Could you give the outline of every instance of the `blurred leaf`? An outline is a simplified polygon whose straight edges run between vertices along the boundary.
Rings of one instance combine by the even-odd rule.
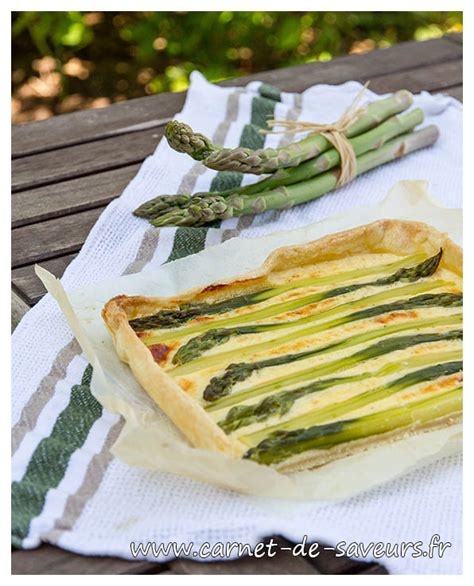
[[[61,37],[61,41],[63,45],[70,46],[77,46],[81,45],[86,32],[85,26],[81,23],[77,22],[71,24],[68,28],[67,32]]]
[[[462,30],[462,12],[240,12],[236,11],[208,12],[45,12],[26,11],[12,13],[13,78],[14,120],[21,121],[41,116],[104,104],[104,96],[113,101],[166,91],[181,91],[187,87],[191,71],[196,68],[212,81],[313,61],[325,61],[350,52],[361,52],[387,47],[397,42],[435,38],[447,32]],[[32,65],[49,56],[59,79],[59,91],[53,96],[36,97],[25,89],[30,80],[44,75]],[[66,63],[90,63],[87,75],[67,75]]]

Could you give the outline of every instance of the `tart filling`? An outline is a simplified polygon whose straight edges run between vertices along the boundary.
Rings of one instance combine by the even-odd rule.
[[[166,304],[142,297],[135,305],[122,296],[108,303],[119,304],[127,322],[120,321],[120,328],[126,327],[128,341],[133,335],[133,346],[150,358],[163,384],[186,396],[194,436],[199,436],[198,420],[203,432],[215,438],[205,446],[276,467],[311,467],[373,444],[374,440],[403,436],[457,421],[462,411],[462,280],[460,272],[444,259],[443,247],[428,252],[424,249],[407,254],[367,251],[292,267],[266,275],[212,286],[203,291]],[[117,345],[117,324],[105,308],[104,316]],[[134,368],[134,352],[124,350],[121,357]],[[155,399],[160,392],[158,386],[152,391],[140,381]],[[182,414],[179,426],[186,432],[186,418]]]

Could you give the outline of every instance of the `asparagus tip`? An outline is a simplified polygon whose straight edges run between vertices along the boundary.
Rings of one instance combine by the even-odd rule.
[[[408,107],[413,104],[413,94],[409,91],[405,89],[401,89],[403,90],[399,90],[394,94],[397,99]]]
[[[194,132],[190,126],[183,122],[176,120],[172,120],[165,126],[165,136],[168,142],[169,146],[178,152],[185,153],[198,160],[202,160],[212,152],[216,148],[206,136],[202,134]]]

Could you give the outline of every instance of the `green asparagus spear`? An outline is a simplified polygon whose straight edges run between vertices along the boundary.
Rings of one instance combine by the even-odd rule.
[[[225,219],[277,209],[286,209],[318,198],[336,188],[340,170],[336,168],[311,179],[285,187],[281,187],[254,195],[233,195],[225,197],[218,194],[210,194],[203,196],[195,195],[188,206],[182,208],[176,207],[150,221],[155,227],[172,226],[202,226],[212,221]],[[357,176],[381,165],[395,160],[410,153],[431,145],[438,139],[439,132],[436,126],[432,125],[420,130],[403,135],[388,142],[377,150],[370,151],[357,158]]]
[[[295,167],[279,169],[269,177],[259,182],[219,193],[223,198],[232,195],[252,195],[310,179],[340,164],[340,155],[336,149],[332,148],[326,152]],[[356,155],[360,155],[369,151],[377,149],[388,141],[411,130],[423,121],[424,116],[421,109],[416,109],[406,113],[390,118],[375,128],[353,138],[349,139]],[[167,195],[160,196],[146,202],[133,211],[136,216],[151,220],[175,208],[185,208],[193,203],[193,197],[202,198],[212,194],[203,192],[192,195],[187,194]]]
[[[399,378],[345,400],[337,402],[326,407],[315,409],[286,421],[241,437],[241,440],[250,445],[255,445],[267,437],[272,433],[279,430],[290,431],[323,423],[331,419],[339,419],[367,405],[386,398],[400,391],[418,384],[432,381],[462,371],[462,350],[442,353],[431,353],[427,355],[415,356],[404,362],[403,367],[408,368],[421,362],[427,364],[427,367],[406,374]],[[355,382],[373,377],[381,377],[386,370],[385,366],[377,373],[366,373],[349,377],[329,379],[318,381],[306,387],[280,393],[268,397],[256,405],[232,407],[225,420],[218,425],[227,433],[256,422],[265,421],[270,417],[276,415],[282,416],[288,412],[296,400],[337,385]],[[397,366],[397,362],[387,365],[392,369]]]
[[[442,340],[462,339],[462,329],[448,332],[421,334],[384,338],[392,334],[443,325],[452,325],[462,323],[462,314],[455,314],[439,318],[412,320],[358,334],[324,346],[296,353],[279,356],[250,363],[233,363],[228,366],[223,374],[213,377],[205,389],[202,398],[211,403],[216,402],[215,409],[233,405],[245,400],[266,394],[287,386],[336,372],[344,368],[349,368],[360,362],[394,351],[421,344]],[[296,362],[315,356],[333,352],[362,343],[378,339],[385,338],[375,344],[341,360],[337,360],[296,372],[291,375],[277,378],[234,394],[225,400],[220,400],[231,393],[232,387],[250,377],[254,372],[267,368]]]
[[[265,289],[249,295],[239,296],[230,300],[232,304],[228,306],[220,303],[202,304],[184,304],[175,309],[162,310],[156,314],[129,321],[131,327],[137,331],[142,331],[159,328],[176,327],[198,315],[211,315],[235,308],[236,303],[238,307],[256,304],[284,293],[304,287],[318,287],[345,282],[375,274],[386,273],[426,260],[423,254],[416,254],[391,263],[352,270],[337,274],[323,277],[312,277]],[[197,332],[202,332],[212,328],[228,326],[236,323],[235,318],[230,318],[223,321],[204,322],[180,330],[179,335],[185,336]],[[167,336],[160,333],[160,341],[175,337],[176,333],[172,332]],[[240,320],[241,316],[236,317]]]
[[[188,154],[196,160],[201,161],[213,152],[223,148],[213,144],[211,140],[202,134],[194,132],[189,125],[172,119],[165,127],[165,136],[170,147],[179,152]]]
[[[194,195],[187,194],[165,195],[161,195],[150,200],[139,206],[133,213],[136,216],[150,220],[159,216],[176,208],[185,208],[192,203],[193,197],[204,195],[204,191],[203,193],[197,193]],[[230,190],[229,194],[235,192]],[[222,195],[224,193],[218,192]],[[205,193],[207,196],[208,192]]]
[[[319,321],[349,309],[366,306],[380,301],[407,294],[419,293],[421,289],[432,290],[432,282],[421,283],[422,289],[417,285],[410,285],[388,290],[341,304],[326,310],[314,313],[299,319],[269,324],[261,324],[228,328],[217,328],[207,329],[205,333],[192,338],[185,344],[181,346],[173,358],[173,364],[181,365],[198,358],[206,351],[214,347],[225,343],[231,338],[236,336],[290,328]],[[163,341],[161,335],[159,340]]]
[[[193,131],[188,125],[172,120],[165,129],[165,135],[170,146],[179,152],[187,153],[195,159],[201,161],[210,168],[218,170],[226,170],[257,174],[270,173],[281,167],[292,167],[317,156],[331,147],[331,143],[320,134],[312,134],[300,141],[278,149],[270,148],[254,150],[242,147],[231,149],[215,145],[206,137]],[[385,119],[406,109],[411,105],[413,98],[411,94],[404,89],[384,99],[376,101],[368,105],[365,113],[347,129],[345,134],[350,138],[377,126]]]
[[[251,459],[263,464],[272,464],[280,462],[291,456],[313,449],[328,449],[340,444],[385,433],[410,426],[427,424],[438,419],[452,415],[456,415],[462,413],[462,386],[433,397],[412,402],[406,406],[396,407],[358,418],[341,421],[288,432],[276,432],[257,446],[249,450],[244,457]]]
[[[281,323],[263,324],[232,328],[223,328],[211,330],[200,336],[193,338],[180,348],[174,356],[172,362],[176,365],[181,365],[195,360],[208,350],[225,343],[235,336],[259,333],[284,329],[322,320],[327,312],[320,312],[297,320]],[[376,305],[323,323],[297,332],[297,337],[302,337],[331,329],[349,323],[397,311],[406,311],[426,307],[457,307],[462,305],[462,294],[443,293],[439,294],[426,294],[381,305]],[[285,338],[276,338],[269,341],[245,347],[245,355],[249,352],[257,352],[259,347],[267,349],[285,343]],[[385,294],[394,295],[405,287],[384,291],[381,296]],[[295,340],[294,335],[289,335],[289,341]],[[372,301],[378,295],[372,295]],[[341,305],[352,305],[350,303]]]
[[[216,303],[185,304],[176,309],[165,309],[154,315],[130,320],[129,323],[135,331],[143,331],[155,328],[165,328],[176,327],[189,320],[199,316],[222,313],[246,306],[257,304],[289,290],[303,286],[301,281],[287,286],[272,288],[246,295],[239,296]],[[292,311],[306,305],[347,293],[368,286],[384,286],[400,281],[412,282],[433,275],[438,268],[442,255],[442,248],[437,254],[412,267],[401,267],[391,275],[364,283],[357,283],[313,294],[308,296],[258,310],[244,316],[237,316],[238,321],[253,321],[281,313],[285,311]],[[320,279],[304,280],[304,284],[320,285]],[[156,343],[152,338],[145,341],[149,344]],[[230,326],[232,317],[225,321]],[[333,277],[333,283],[337,277]]]
[[[339,165],[340,161],[340,155],[336,148],[332,148],[315,158],[302,163],[296,167],[283,168],[276,171],[269,177],[258,182],[242,187],[237,190],[239,194],[252,195],[272,190],[282,186],[290,185],[311,179]],[[365,133],[349,139],[356,156],[378,149],[392,139],[410,131],[423,122],[424,114],[422,110],[418,108],[409,112],[390,118],[379,126]]]
[[[240,360],[271,351],[272,349],[281,347],[286,344],[296,342],[302,339],[308,338],[314,335],[347,323],[343,318],[331,320],[327,323],[317,324],[291,332],[283,336],[276,337],[266,341],[249,345],[244,348],[239,348],[237,352]],[[196,358],[193,362],[177,367],[169,372],[174,376],[188,374],[197,370],[231,362],[235,359],[236,353],[234,349],[228,351],[214,354],[200,358]],[[372,316],[377,311],[374,307],[353,314],[353,322],[368,317],[373,309]],[[421,285],[426,287],[429,283],[422,283]]]
[[[201,335],[191,339],[179,349],[173,357],[172,362],[175,366],[185,364],[199,357],[208,350],[225,343],[233,337],[238,335],[253,334],[262,331],[267,331],[273,328],[275,324],[265,324],[267,325],[246,326],[231,328],[224,328],[212,329]]]
[[[413,282],[434,274],[441,258],[442,250],[438,254],[418,265],[409,269],[404,268],[389,276],[368,282],[348,285],[318,293],[302,298],[281,303],[276,306],[269,306],[253,313],[253,316],[265,317],[286,312],[309,304],[336,297],[368,287],[380,287],[393,284],[397,282]],[[277,347],[302,337],[307,337],[325,329],[327,325],[323,324],[303,329],[275,339],[250,346],[239,350],[240,358],[248,356]],[[175,375],[188,373],[194,370],[218,364],[233,359],[234,351],[217,354],[199,359],[190,364],[178,367],[170,372]],[[446,282],[440,280],[421,284],[422,288],[429,290]],[[152,337],[144,342],[149,346],[155,341]],[[414,287],[409,293],[417,292],[418,287]]]

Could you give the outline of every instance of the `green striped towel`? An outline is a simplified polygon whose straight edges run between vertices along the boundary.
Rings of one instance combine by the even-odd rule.
[[[379,537],[392,541],[405,534],[405,528],[415,531],[405,536],[423,538],[434,529],[445,539],[459,540],[459,459],[454,457],[393,483],[389,487],[352,499],[350,506],[308,504],[262,507],[254,499],[173,475],[126,467],[109,452],[123,425],[119,417],[104,410],[90,392],[91,370],[54,301],[47,295],[22,321],[13,336],[13,379],[12,542],[15,547],[32,548],[45,541],[80,553],[131,557],[130,541],[192,542],[242,541],[250,544],[271,533],[281,533],[297,541],[303,534],[333,542],[351,537],[372,538],[376,527]],[[155,229],[130,214],[136,206],[157,194],[225,189],[256,179],[236,173],[210,171],[186,156],[174,153],[163,140],[119,199],[112,202],[101,216],[76,260],[69,266],[62,280],[66,289],[85,286],[102,279],[151,269],[238,236],[256,236],[309,224],[360,203],[374,204],[400,178],[426,178],[420,170],[427,171],[445,205],[460,206],[461,180],[458,172],[446,177],[443,167],[459,168],[461,159],[460,142],[461,108],[451,97],[416,96],[415,104],[428,111],[428,121],[450,128],[450,135],[433,150],[417,153],[394,165],[386,166],[322,199],[294,209],[231,219],[209,228]],[[260,135],[268,117],[333,121],[361,89],[354,81],[339,86],[315,86],[300,95],[282,92],[258,81],[241,88],[221,88],[208,83],[195,72],[180,118],[225,146],[277,146],[288,139],[279,135]],[[438,562],[445,571],[458,572],[459,552]],[[416,494],[423,492],[423,501],[438,498],[437,506],[422,508]],[[436,568],[436,562],[422,560],[417,567]],[[404,568],[404,560],[391,560],[393,569]],[[441,511],[450,509],[450,523],[443,522]],[[399,529],[399,518],[406,519],[403,531]],[[385,519],[383,529],[378,521],[382,515]]]

